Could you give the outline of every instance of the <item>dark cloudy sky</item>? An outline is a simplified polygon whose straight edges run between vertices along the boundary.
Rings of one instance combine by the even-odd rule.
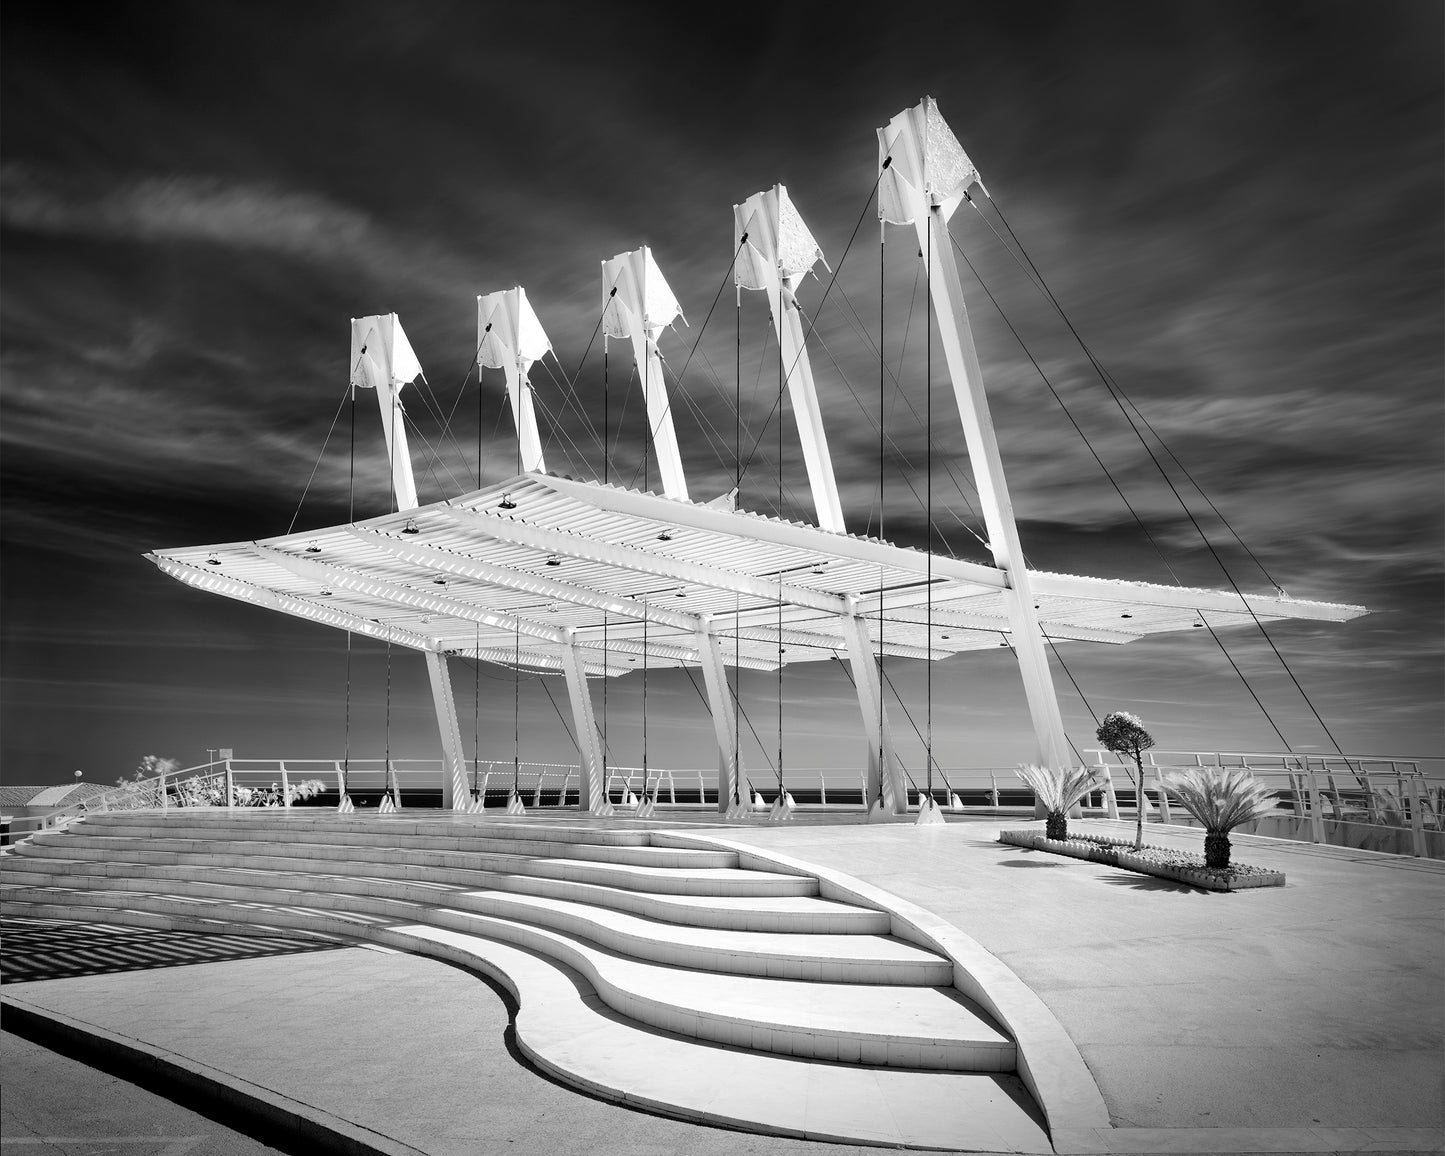
[[[601,425],[600,356],[582,358],[599,313],[598,260],[649,242],[691,322],[663,345],[680,370],[730,264],[732,203],[782,180],[835,267],[848,249],[834,293],[813,282],[801,299],[818,317],[813,354],[851,529],[876,531],[878,366],[857,326],[877,334],[879,249],[871,212],[847,249],[876,177],[875,127],[931,92],[1077,328],[1279,583],[1296,596],[1368,604],[1373,613],[1346,625],[1279,625],[1271,633],[1337,740],[1353,753],[1442,754],[1442,25],[1437,1],[935,5],[915,19],[876,5],[782,3],[775,11],[658,4],[8,3],[3,8],[3,225],[4,780],[112,779],[149,752],[198,763],[208,745],[256,756],[336,756],[345,738],[345,636],[181,587],[140,558],[146,548],[257,538],[347,519],[348,421],[320,455],[347,378],[348,317],[398,311],[461,444],[432,465],[417,447],[424,501],[471,487],[480,426],[484,479],[506,477],[513,459],[498,381],[462,384],[474,346],[474,294],[524,283],[593,424]],[[965,280],[1027,552],[1041,569],[1168,581],[1167,573],[966,268]],[[952,231],[1186,582],[1223,587],[1225,580],[1077,349],[980,217],[965,206]],[[1116,648],[1071,644],[1060,651],[1094,710],[1136,709],[1165,746],[1257,750],[1281,745],[1218,649],[1193,632]],[[887,534],[921,542],[920,478],[927,349],[908,233],[893,230],[887,255],[885,350],[903,385],[885,400]],[[1020,688],[1006,653],[984,653],[934,668],[934,728],[944,766],[1008,766],[1030,754]],[[725,293],[674,403],[693,495],[707,499],[732,484],[734,309]],[[858,762],[851,692],[836,670],[796,668],[784,680],[786,757],[792,767]],[[778,471],[762,304],[743,302],[743,420],[764,442],[743,483],[746,506],[774,510]],[[934,366],[935,507],[953,550],[977,559],[965,457],[945,376]],[[1333,749],[1262,639],[1240,630],[1223,639],[1296,750]],[[705,714],[687,682],[656,675],[648,691],[652,759],[709,765]],[[488,755],[511,758],[513,681],[503,670],[457,670],[459,709]],[[421,659],[401,652],[392,660],[392,753],[431,756],[437,748]],[[554,469],[595,477],[602,458],[550,372],[536,377]],[[384,650],[356,644],[352,752],[386,744]],[[520,685],[523,758],[570,758],[569,744],[538,679]],[[357,516],[386,510],[384,458],[374,406],[357,417]],[[636,760],[640,690],[635,675],[608,688],[613,758]],[[770,751],[778,719],[774,679],[745,678],[744,701]],[[637,408],[613,409],[614,481],[639,464]],[[783,512],[806,516],[797,441],[785,430]],[[1262,573],[1200,513],[1240,584],[1268,591]],[[926,698],[920,664],[892,670],[902,699],[921,720]],[[1088,711],[1060,676],[1067,726],[1081,748],[1093,739]]]

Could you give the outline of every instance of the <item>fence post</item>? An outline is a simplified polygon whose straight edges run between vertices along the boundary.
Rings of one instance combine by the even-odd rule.
[[[1161,821],[1165,824],[1172,824],[1172,819],[1167,794],[1164,782],[1164,774],[1162,769],[1151,761],[1151,767],[1155,771]]]
[[[340,760],[336,760],[333,764],[337,782],[339,799],[344,799],[346,795],[345,785],[343,779],[342,765]]]
[[[1111,819],[1118,820],[1120,817],[1118,803],[1114,785],[1108,764],[1100,762],[1104,778],[1104,791],[1107,816]]]
[[[1425,857],[1426,851],[1423,821],[1424,817],[1420,791],[1421,777],[1417,774],[1411,774],[1408,779],[1411,816],[1413,852],[1415,857]]]
[[[225,767],[226,805],[228,809],[234,809],[235,801],[234,781],[232,764],[230,760],[225,760]]]
[[[288,808],[291,806],[291,799],[289,787],[289,779],[287,769],[284,760],[279,761],[283,803],[283,807]]]
[[[1322,804],[1315,772],[1306,762],[1305,776],[1307,777],[1310,803],[1311,833],[1312,842],[1318,844],[1326,842],[1323,823]]]
[[[166,775],[163,771],[158,777],[158,783],[160,799],[160,809],[168,811],[169,807],[166,786]]]
[[[532,805],[533,809],[541,807],[541,799],[545,774],[545,769],[539,766],[536,783],[533,795]]]
[[[825,773],[821,770],[819,771],[820,791],[820,805],[827,806],[826,781]]]
[[[393,803],[397,810],[401,810],[401,793],[396,769],[393,761],[387,760],[384,786],[392,796]]]
[[[1000,807],[1000,797],[993,769],[989,768],[990,791],[991,805],[995,808]]]

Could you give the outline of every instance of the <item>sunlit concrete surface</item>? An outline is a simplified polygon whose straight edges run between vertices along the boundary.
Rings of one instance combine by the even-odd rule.
[[[1078,1048],[1107,1105],[1113,1128],[1054,1133],[1059,1152],[1445,1151],[1440,1091],[1445,1070],[1445,870],[1424,861],[1244,837],[1236,840],[1236,858],[1284,871],[1287,887],[1234,894],[1208,893],[1098,865],[998,845],[996,831],[1024,820],[954,819],[944,827],[893,825],[684,826],[689,835],[725,838],[853,876],[934,913],[999,957],[1044,1001]],[[211,1067],[421,1151],[848,1152],[856,1147],[750,1135],[652,1116],[588,1097],[545,1079],[508,1052],[508,1006],[485,982],[438,962],[371,950],[343,949],[7,985],[5,994]],[[1200,833],[1152,828],[1148,840],[1194,846]],[[1128,824],[1079,823],[1123,832]]]

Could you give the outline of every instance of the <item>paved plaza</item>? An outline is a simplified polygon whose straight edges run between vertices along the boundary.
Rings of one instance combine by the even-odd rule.
[[[997,831],[1022,821],[957,816],[941,827],[818,823],[687,829],[852,876],[934,913],[1000,959],[1043,1001],[1076,1046],[1105,1099],[1112,1128],[1054,1133],[1058,1152],[1442,1151],[1445,1138],[1445,864],[1248,837],[1236,839],[1236,858],[1285,872],[1288,886],[1224,895],[996,843]],[[12,923],[6,950],[6,1026],[44,1037],[58,1032],[162,1071],[190,1073],[178,1098],[245,1096],[275,1117],[290,1113],[361,1151],[452,1153],[844,1153],[858,1147],[754,1135],[651,1115],[579,1093],[522,1061],[509,1026],[517,1008],[499,987],[445,963],[366,947],[307,948],[243,938],[207,946],[206,937],[116,928],[113,942],[15,934]],[[34,1063],[7,1038],[5,1145],[25,1145],[26,1077]],[[1150,841],[1194,845],[1199,833],[1155,828]],[[1079,827],[1124,831],[1129,825],[1087,820]]]

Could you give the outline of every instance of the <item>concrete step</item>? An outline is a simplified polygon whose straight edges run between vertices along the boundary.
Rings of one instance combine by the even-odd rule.
[[[579,969],[613,1010],[640,1022],[694,1038],[780,1054],[875,1066],[967,1071],[1013,1071],[1016,1060],[1014,1044],[981,1009],[951,989],[819,982],[708,973],[645,962],[551,929],[473,913],[466,909],[334,897],[324,908],[313,908],[296,893],[270,889],[253,891],[183,882],[173,892],[79,891],[67,888],[21,888],[11,892],[11,902],[71,903],[77,908],[147,910],[165,914],[198,913],[197,899],[221,914],[236,908],[273,908],[302,918],[305,911],[341,918],[385,919],[390,926],[417,923],[516,944]]]
[[[90,819],[63,832],[42,832],[35,837],[35,842],[48,843],[72,835],[143,839],[176,848],[184,842],[209,846],[219,842],[303,843],[308,845],[361,846],[515,855],[686,869],[736,868],[739,860],[735,852],[647,846],[595,844],[583,841],[564,841],[538,835],[531,837],[503,837],[458,827],[445,834],[419,833],[386,823],[375,823],[368,829],[356,829],[330,823],[292,823],[284,821],[272,824],[194,823],[187,818],[171,820],[158,817],[149,822],[97,823]]]
[[[660,923],[620,912],[562,900],[497,892],[473,891],[462,896],[433,889],[416,899],[388,898],[380,892],[397,892],[397,886],[358,878],[368,893],[323,892],[283,887],[232,886],[200,880],[177,879],[157,881],[104,878],[100,889],[18,887],[12,898],[19,901],[44,901],[43,893],[61,889],[74,896],[89,896],[96,907],[125,906],[127,898],[142,894],[241,903],[252,901],[301,908],[323,907],[326,911],[455,925],[455,916],[478,916],[549,929],[570,939],[584,940],[630,958],[699,971],[839,983],[928,986],[953,984],[953,963],[919,947],[887,936],[776,933],[721,930]]]
[[[399,864],[386,867],[386,878],[396,883],[467,890],[497,890],[568,900],[620,910],[658,921],[732,930],[848,934],[889,934],[892,923],[887,913],[811,896],[688,896],[645,893],[586,883],[493,872]],[[8,856],[0,860],[0,880],[36,885],[100,886],[100,878],[194,879],[197,868],[188,864],[144,864],[127,861],[75,860],[30,856]],[[322,890],[351,890],[347,879],[357,876],[377,878],[377,865],[330,859],[319,871],[315,860],[280,856],[252,856],[243,867],[206,866],[206,878],[233,877],[241,883],[287,886],[286,876],[309,880],[294,885]]]
[[[187,930],[262,926],[361,939],[454,962],[497,978],[518,997],[517,1039],[531,1061],[563,1081],[596,1095],[690,1120],[767,1133],[843,1143],[886,1146],[1046,1153],[1052,1151],[1041,1117],[1017,1077],[992,1073],[923,1071],[820,1062],[706,1043],[635,1023],[605,1006],[581,971],[530,950],[447,928],[405,925],[261,905],[229,905],[225,920],[214,920],[216,905],[170,900],[166,911],[116,909],[108,913],[110,921],[140,926],[169,926]],[[17,914],[46,918],[76,918],[57,890],[54,903],[13,903]]]
[[[86,834],[83,825],[73,831],[46,834],[14,848],[17,857],[45,857],[168,864],[193,863],[203,865],[245,867],[258,856],[296,856],[313,863],[350,862],[496,871],[670,895],[709,896],[816,896],[817,881],[807,876],[732,868],[681,868],[587,862],[561,858],[543,859],[520,855],[336,844],[272,843],[262,840],[168,840],[156,837],[129,838]]]
[[[83,820],[92,827],[133,828],[175,823],[215,829],[234,829],[245,834],[260,830],[319,830],[368,833],[380,830],[400,834],[512,839],[527,841],[539,838],[561,843],[624,847],[649,847],[650,831],[635,829],[600,829],[586,819],[549,818],[544,824],[531,818],[515,820],[433,811],[425,815],[338,813],[331,809],[309,808],[172,808],[168,810],[93,812]]]

